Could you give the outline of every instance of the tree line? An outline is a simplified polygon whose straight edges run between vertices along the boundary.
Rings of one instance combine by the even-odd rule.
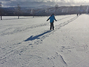
[[[47,16],[53,14],[51,13],[55,13],[55,15],[61,15],[72,14],[76,14],[89,13],[89,6],[81,6],[83,5],[77,6],[64,6],[58,7],[60,6],[56,5],[54,7],[39,9],[29,9],[31,8],[27,9],[23,9],[23,11],[21,7],[18,3],[17,5],[18,6],[12,9],[14,10],[6,8],[4,9],[2,8],[2,4],[0,4],[0,16],[2,21],[2,16],[18,16],[18,20],[19,18],[19,16]]]

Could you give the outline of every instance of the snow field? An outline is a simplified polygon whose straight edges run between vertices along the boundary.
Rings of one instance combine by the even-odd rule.
[[[50,31],[49,28],[49,22],[46,21],[48,17],[19,17],[22,19],[17,19],[17,17],[3,17],[3,19],[4,20],[0,21],[0,67],[87,67],[89,66],[89,62],[88,58],[89,52],[88,46],[89,42],[89,38],[88,34],[89,34],[88,28],[89,30],[89,25],[88,20],[89,16],[87,15],[81,15],[77,17],[76,15],[65,15],[63,16],[56,16],[56,18],[58,21],[54,23],[55,25],[55,29],[54,31]]]

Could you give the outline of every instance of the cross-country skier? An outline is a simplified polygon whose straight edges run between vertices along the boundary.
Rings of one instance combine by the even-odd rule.
[[[53,29],[54,31],[54,20],[57,21],[55,18],[54,14],[52,14],[47,20],[47,21],[50,20],[50,30],[52,30]]]

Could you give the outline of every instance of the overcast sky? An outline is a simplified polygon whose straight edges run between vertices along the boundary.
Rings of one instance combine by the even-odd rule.
[[[43,6],[41,7],[46,6],[53,6],[57,3],[59,2],[64,3],[70,2],[68,3],[77,2],[75,3],[80,2],[85,2],[83,3],[88,2],[89,2],[89,0],[0,0],[0,3],[2,3],[2,6],[4,7],[8,7],[12,6],[10,7],[17,6],[17,4],[20,4],[20,6],[25,7],[40,7]],[[56,2],[56,3],[55,4],[55,2]]]

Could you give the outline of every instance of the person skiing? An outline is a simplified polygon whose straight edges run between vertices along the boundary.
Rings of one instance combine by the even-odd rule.
[[[54,14],[52,14],[47,20],[47,21],[50,20],[50,30],[52,30],[53,29],[54,31],[54,20],[57,21],[55,18]]]

